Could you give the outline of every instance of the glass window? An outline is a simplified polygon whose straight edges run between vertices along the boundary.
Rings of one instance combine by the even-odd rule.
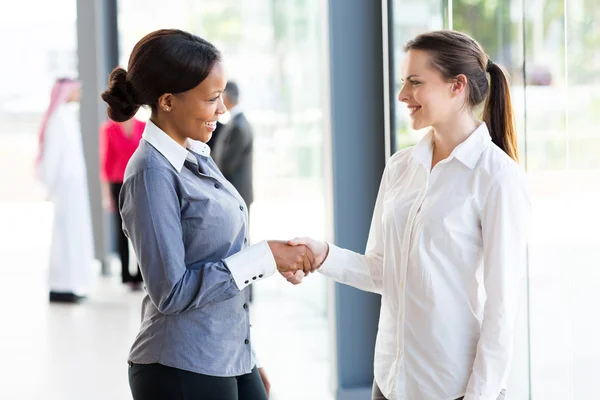
[[[562,284],[568,286],[568,297],[562,297],[561,307],[568,309],[569,322],[569,362],[571,370],[571,399],[585,399],[597,397],[597,381],[600,376],[600,319],[597,309],[600,299],[598,284],[600,277],[598,262],[600,258],[600,236],[597,231],[600,224],[600,125],[600,57],[598,51],[600,47],[600,2],[593,0],[568,0],[566,4],[565,17],[566,25],[564,50],[566,55],[565,70],[567,95],[559,100],[565,103],[566,115],[566,165],[569,173],[557,174],[561,184],[555,187],[555,197],[566,199],[567,204],[558,209],[559,221],[567,221],[566,225],[556,225],[561,232],[561,244],[567,263],[555,262],[555,271],[567,272],[569,278]],[[547,214],[558,214],[555,209]]]
[[[48,106],[51,90],[56,78],[63,76],[77,77],[77,59],[76,0],[58,0],[54,2],[2,2],[0,6],[0,35],[3,39],[2,44],[3,60],[0,64],[0,74],[3,78],[0,100],[0,171],[16,171],[2,177],[8,184],[0,186],[0,200],[42,198],[41,188],[34,180],[34,163],[38,150],[38,134],[42,116]]]

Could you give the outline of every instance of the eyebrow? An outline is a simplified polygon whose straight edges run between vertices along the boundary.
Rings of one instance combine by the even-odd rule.
[[[412,74],[405,78],[401,78],[401,81],[404,81],[405,79],[408,80],[415,77],[419,77],[420,76],[416,74]]]

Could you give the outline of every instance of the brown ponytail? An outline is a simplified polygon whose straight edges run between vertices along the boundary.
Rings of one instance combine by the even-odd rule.
[[[461,74],[466,75],[468,85],[467,100],[469,107],[474,108],[486,100],[483,117],[494,143],[509,155],[513,160],[518,161],[518,153],[516,132],[508,82],[506,76],[501,68],[490,60],[479,43],[469,36],[460,32],[448,30],[440,30],[419,35],[405,44],[404,51],[419,50],[428,52],[431,58],[432,67],[438,71],[445,79],[450,80]],[[491,75],[488,82],[487,71]]]
[[[515,126],[514,117],[508,81],[504,71],[496,64],[490,61],[488,70],[490,77],[490,88],[485,105],[483,115],[483,119],[486,123],[489,129],[494,143],[508,154],[515,161],[519,162],[517,136]]]

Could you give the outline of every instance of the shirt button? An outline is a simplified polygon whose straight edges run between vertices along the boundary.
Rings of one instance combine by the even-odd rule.
[[[256,280],[258,278],[255,276],[251,279]]]
[[[246,279],[245,284],[248,284],[249,282],[249,280],[247,280]]]
[[[215,183],[214,187],[217,189],[218,189],[222,186],[218,183]]]
[[[241,204],[239,207],[241,211],[244,211],[244,208]]]
[[[248,304],[244,304],[243,307],[244,309],[248,309]]]
[[[247,338],[244,342],[245,344],[249,344],[249,340]]]
[[[263,274],[261,274],[260,273],[259,278],[262,278],[263,276]]]

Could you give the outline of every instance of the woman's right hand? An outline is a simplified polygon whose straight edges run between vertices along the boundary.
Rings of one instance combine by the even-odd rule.
[[[276,241],[272,240],[267,242],[275,259],[278,271],[283,274],[290,272],[294,273],[299,270],[304,272],[304,274],[308,274],[316,269],[316,264],[314,254],[305,246],[292,246],[284,241]]]

